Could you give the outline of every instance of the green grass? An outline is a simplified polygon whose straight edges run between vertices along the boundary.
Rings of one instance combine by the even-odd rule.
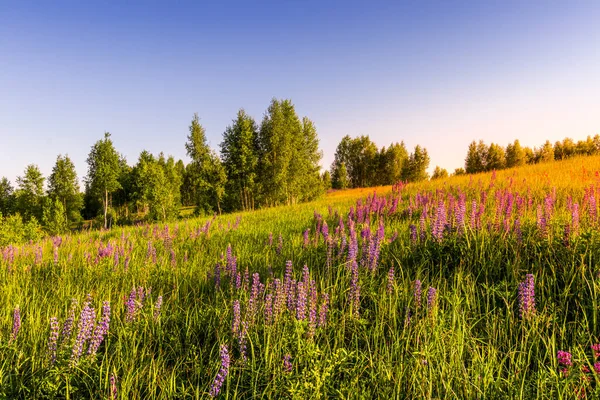
[[[110,398],[110,375],[117,377],[118,399],[206,398],[220,367],[219,346],[227,345],[232,362],[220,394],[221,398],[424,398],[428,399],[573,398],[576,392],[591,398],[600,396],[599,375],[593,373],[594,355],[589,346],[600,341],[598,259],[600,252],[597,220],[593,220],[584,206],[584,189],[593,186],[600,197],[594,172],[580,174],[581,160],[498,172],[496,179],[487,174],[405,186],[399,194],[390,187],[333,192],[316,202],[216,217],[207,232],[200,232],[209,219],[191,219],[167,225],[122,228],[64,237],[55,263],[52,240],[17,246],[12,257],[6,247],[0,260],[0,398]],[[386,234],[375,270],[359,266],[360,301],[358,311],[351,301],[352,268],[345,250],[340,254],[335,245],[331,262],[327,262],[328,247],[321,235],[317,242],[315,211],[323,217],[338,245],[342,237],[335,231],[342,216],[345,235],[349,241],[348,211],[376,190],[390,205],[394,197],[402,198],[395,213],[370,213],[371,233],[383,222]],[[258,296],[254,318],[249,311],[253,273],[258,273],[267,293],[273,293],[274,279],[284,279],[286,261],[292,261],[295,280],[302,279],[303,266],[307,264],[320,302],[325,292],[331,300],[326,325],[311,330],[310,322],[296,319],[297,311],[285,311],[273,324],[265,320],[265,293]],[[453,199],[465,193],[468,216],[472,200],[481,201],[481,191],[488,193],[481,229],[471,230],[468,217],[464,235],[449,231],[440,242],[430,235],[439,199],[449,208]],[[83,355],[76,363],[71,360],[80,312],[89,293],[98,321],[103,301],[109,300],[112,308],[109,333],[95,356]],[[511,216],[509,232],[496,225],[497,190],[505,190],[533,200],[521,213],[522,239],[513,231],[516,213]],[[51,364],[48,348],[51,316],[63,323],[68,317],[72,298],[78,300],[73,332],[58,349],[57,363]],[[536,313],[531,319],[519,317],[518,286],[528,272],[535,275]],[[430,197],[425,239],[411,242],[410,225],[418,227],[422,206],[408,212],[418,193]],[[542,233],[536,224],[537,208],[555,186],[557,198],[548,232]],[[240,301],[243,319],[248,323],[245,362],[240,354],[239,335],[232,333],[233,301]],[[127,300],[132,289],[139,287],[152,289],[132,322],[127,322]],[[572,219],[566,207],[568,195],[581,206],[580,230],[565,240],[563,232]],[[243,287],[237,290],[224,270],[228,244],[237,260]],[[572,352],[574,364],[565,375],[555,358],[558,349]],[[10,341],[15,306],[20,308],[22,324],[15,340]],[[98,259],[98,248],[109,243],[123,254]],[[426,294],[429,287],[437,288],[436,304],[428,310]],[[419,308],[414,295],[414,281],[422,280],[423,294]],[[356,223],[360,259],[363,254],[361,232],[366,223]],[[164,298],[160,316],[154,319],[154,305],[159,295]],[[221,263],[221,285],[215,286],[215,264]],[[600,166],[600,157],[586,160],[587,170]],[[292,371],[284,371],[283,356],[291,355]],[[387,278],[390,267],[396,272],[390,293]],[[303,232],[310,228],[310,244],[304,248]],[[149,242],[156,252],[156,261],[148,254]],[[246,268],[250,276],[246,287],[243,277]],[[35,259],[40,247],[44,257]],[[278,252],[279,235],[284,243]]]

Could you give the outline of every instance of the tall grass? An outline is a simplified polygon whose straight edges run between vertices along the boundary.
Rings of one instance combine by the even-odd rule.
[[[596,199],[600,198],[600,156],[411,185],[335,192],[313,203],[176,223],[87,233],[2,249],[0,276],[0,398],[118,398],[126,399],[171,398],[208,398],[218,375],[224,378],[218,396],[225,398],[454,398],[458,399],[598,397],[600,377],[594,370],[595,356],[590,346],[599,342],[600,246]],[[93,320],[99,324],[103,301],[111,301],[110,329],[95,355],[88,354],[89,337],[81,357],[73,356],[85,303],[94,308]],[[535,313],[521,316],[518,289],[529,273],[535,278]],[[49,344],[52,316],[58,319],[61,330],[54,364]],[[571,352],[573,366],[559,365],[558,350]],[[72,334],[62,335],[63,325],[74,311]],[[22,324],[15,334],[13,317],[18,306]],[[356,238],[357,256],[349,254],[353,233]],[[422,296],[415,297],[415,280],[422,282]],[[226,369],[221,358],[224,347],[231,360]],[[234,304],[240,304],[239,322],[236,326]],[[277,294],[285,296],[284,305],[277,309]],[[473,201],[482,215],[471,217]],[[436,296],[428,303],[428,288],[434,288]],[[577,223],[573,220],[574,203],[579,206]],[[288,260],[294,268],[285,279]],[[322,324],[320,317],[325,307],[328,311]]]

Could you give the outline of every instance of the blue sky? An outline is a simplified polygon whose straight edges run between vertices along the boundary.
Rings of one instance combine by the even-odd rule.
[[[337,143],[345,135],[368,134],[379,146],[403,140],[411,150],[417,143],[427,147],[433,163],[451,170],[462,166],[469,141],[479,139],[504,145],[518,137],[524,145],[534,146],[568,136],[577,139],[600,133],[600,1],[491,1],[335,2],[331,1],[275,2],[126,2],[4,2],[0,0],[0,174],[14,181],[29,163],[37,163],[46,177],[50,173],[58,153],[71,156],[81,179],[87,171],[86,158],[91,146],[109,130],[117,148],[134,165],[141,150],[171,154],[186,161],[184,145],[193,113],[198,112],[212,147],[218,150],[222,133],[241,106],[259,121],[272,98],[291,98],[299,114],[313,119],[319,131],[324,167],[331,165]]]

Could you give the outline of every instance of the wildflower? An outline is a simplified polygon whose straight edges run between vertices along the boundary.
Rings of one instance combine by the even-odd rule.
[[[48,343],[48,348],[52,364],[54,364],[56,360],[57,352],[57,343],[59,335],[59,325],[58,321],[56,317],[52,317],[50,320],[50,333]]]
[[[126,314],[126,322],[133,322],[135,319],[137,308],[136,301],[137,293],[134,287],[131,292],[128,300],[126,304],[127,309]]]
[[[387,293],[390,294],[393,292],[394,282],[394,275],[395,273],[393,265],[389,270],[388,272],[387,279]]]
[[[19,306],[18,306],[14,309],[13,314],[13,326],[10,338],[10,342],[14,341],[16,338],[20,329],[21,325],[21,318]]]
[[[95,321],[94,314],[94,309],[90,305],[90,300],[86,300],[86,301],[80,315],[80,319],[78,325],[78,332],[75,343],[72,350],[71,361],[75,365],[81,356],[86,342],[89,337],[90,337],[93,330]]]
[[[111,373],[110,378],[110,395],[109,399],[112,400],[116,400],[117,398],[117,380],[115,375]]]
[[[290,354],[286,354],[283,358],[283,369],[285,373],[291,373],[293,368],[291,360],[291,356]]]
[[[221,366],[219,371],[210,389],[210,396],[215,397],[219,394],[223,384],[228,374],[229,370],[230,362],[230,358],[227,346],[223,344],[220,348]]]
[[[65,321],[63,325],[61,334],[62,340],[63,343],[67,342],[71,335],[72,331],[73,324],[75,317],[75,309],[78,303],[76,299],[72,299],[71,304],[69,315],[67,319]]]
[[[559,350],[557,353],[557,358],[559,365],[568,366],[566,367],[571,366],[573,365],[572,360],[572,354],[566,351]]]
[[[153,316],[156,321],[158,319],[160,315],[163,298],[162,296],[158,296],[156,303],[155,303]]]
[[[414,283],[414,292],[413,292],[415,303],[415,307],[418,311],[421,305],[422,287],[421,281],[417,279]]]
[[[593,344],[592,346],[591,344],[591,349],[592,349],[594,353],[594,357],[596,358],[600,357],[600,344]]]
[[[431,287],[429,287],[427,295],[427,307],[428,311],[432,311],[434,308],[436,304],[437,296],[437,292],[435,288]]]
[[[531,274],[527,274],[525,280],[519,284],[519,309],[521,318],[525,319],[529,318],[534,315],[536,311],[535,302],[535,288],[534,276]]]
[[[598,374],[600,374],[600,362],[595,362],[593,368],[594,366],[594,371]]]
[[[329,295],[326,293],[321,296],[321,303],[319,309],[319,318],[318,325],[319,327],[323,327],[326,325],[328,308],[329,306]]]
[[[306,309],[307,289],[305,286],[305,282],[299,281],[296,287],[297,292],[296,311],[296,318],[301,321],[306,318]]]
[[[94,327],[92,339],[88,350],[88,354],[92,355],[96,354],[97,351],[109,329],[111,309],[109,301],[104,301],[103,304],[101,322]]]
[[[264,314],[265,324],[269,325],[272,323],[273,319],[273,295],[270,293],[266,295],[265,302],[265,307]]]

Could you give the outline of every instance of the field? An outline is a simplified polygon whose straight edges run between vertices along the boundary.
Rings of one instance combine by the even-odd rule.
[[[587,157],[502,171],[406,185],[333,192],[316,202],[205,219],[191,219],[172,224],[96,231],[1,249],[0,266],[0,398],[103,398],[107,399],[228,398],[427,398],[454,399],[535,398],[598,398],[600,389],[600,281],[598,261],[600,254],[598,203],[600,196],[600,157]]]

